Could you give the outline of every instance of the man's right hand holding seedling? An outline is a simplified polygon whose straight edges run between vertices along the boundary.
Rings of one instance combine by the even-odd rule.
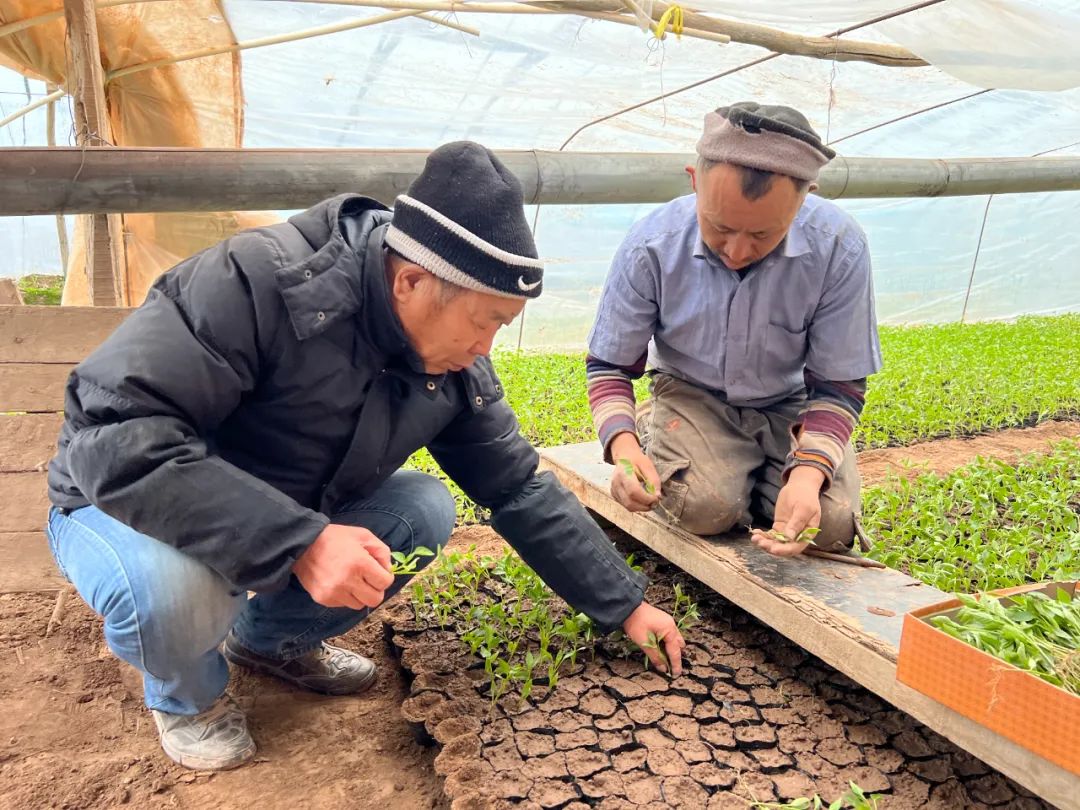
[[[751,533],[751,541],[760,548],[775,556],[795,556],[801,554],[820,531],[821,513],[820,491],[824,480],[824,474],[815,468],[808,466],[800,466],[792,469],[787,482],[780,490],[777,498],[774,521],[771,530],[753,529]]]

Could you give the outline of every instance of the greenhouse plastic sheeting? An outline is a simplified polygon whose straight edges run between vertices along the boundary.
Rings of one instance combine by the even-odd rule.
[[[1080,85],[1080,62],[1076,59],[1075,44],[1080,36],[1080,20],[1075,13],[1075,3],[1046,4],[1016,0],[949,0],[878,23],[874,29],[896,43],[904,46],[928,62],[960,80],[984,87],[1038,90],[1061,90]],[[889,0],[699,0],[692,7],[737,20],[760,23],[808,34],[828,33],[823,28],[839,29],[914,5]],[[648,0],[638,4],[648,12],[654,4]],[[1073,10],[1073,14],[1060,13],[1054,7]],[[857,32],[851,38],[862,38]]]
[[[478,38],[415,18],[247,51],[238,58],[243,94],[243,120],[220,99],[192,90],[185,100],[194,115],[240,126],[245,147],[429,147],[466,137],[496,148],[559,148],[582,126],[645,99],[700,81],[700,86],[584,129],[564,147],[571,150],[692,151],[704,114],[718,105],[744,99],[793,104],[845,155],[924,158],[1080,154],[1080,95],[1076,62],[1064,51],[1080,40],[1080,14],[1070,0],[1023,3],[1006,0],[952,0],[850,33],[851,39],[901,43],[935,65],[910,69],[784,56],[715,81],[709,78],[766,55],[761,48],[668,35],[662,43],[635,27],[563,15],[457,14],[452,19],[481,30]],[[867,230],[871,241],[879,317],[886,323],[1014,317],[1025,313],[1080,310],[1077,274],[1079,192],[994,197],[979,244],[987,198],[842,201]],[[543,207],[537,218],[537,239],[549,267],[545,296],[529,305],[521,338],[524,346],[580,346],[612,254],[628,227],[652,206]],[[823,2],[704,1],[694,7],[806,34],[822,34],[905,6],[880,0]],[[383,9],[265,0],[228,0],[221,5],[230,37],[240,42],[370,17]],[[44,244],[55,244],[55,221],[45,216],[0,222],[0,243],[8,257],[37,251],[37,257],[15,265],[14,275],[59,264],[41,253]],[[133,249],[153,274],[231,228],[228,218],[193,224],[187,240],[138,239]],[[0,133],[6,144],[44,144],[44,110],[38,110]],[[21,76],[0,76],[0,98],[7,113],[26,103]],[[937,104],[947,106],[869,131],[864,130]],[[1020,88],[998,89],[955,103],[987,86]],[[60,126],[60,143],[68,143],[69,123]],[[517,324],[503,339],[517,343]],[[173,7],[173,2],[130,7]]]

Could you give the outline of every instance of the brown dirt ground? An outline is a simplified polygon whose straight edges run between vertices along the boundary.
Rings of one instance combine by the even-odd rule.
[[[1051,445],[1068,439],[1080,440],[1080,421],[1048,421],[1031,428],[1005,430],[987,434],[949,439],[943,439],[901,447],[867,450],[858,454],[858,466],[864,487],[882,483],[891,475],[902,475],[912,477],[925,472],[945,474],[980,457],[992,457],[1011,462],[1028,453],[1047,451]]]
[[[235,672],[230,689],[248,710],[259,751],[257,763],[225,774],[192,773],[170,763],[160,751],[150,717],[142,706],[140,681],[134,671],[114,659],[103,645],[100,622],[78,598],[69,599],[61,622],[47,639],[44,634],[55,602],[55,592],[0,594],[0,808],[110,808],[125,804],[141,808],[281,808],[316,807],[327,810],[375,806],[409,810],[445,807],[441,777],[434,772],[434,750],[416,745],[413,729],[399,710],[409,691],[402,672],[384,642],[380,622],[369,622],[345,636],[341,643],[374,658],[380,665],[380,680],[374,691],[360,698],[328,698],[304,694],[265,678]],[[902,472],[918,464],[942,473],[979,455],[1008,457],[1045,448],[1049,441],[1080,436],[1080,423],[1050,423],[1036,428],[866,452],[859,459],[865,483],[876,483],[890,471]],[[489,528],[465,527],[455,533],[454,544],[476,544],[484,554],[496,551],[502,542]]]

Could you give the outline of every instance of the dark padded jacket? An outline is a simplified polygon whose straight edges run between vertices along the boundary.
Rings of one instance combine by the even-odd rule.
[[[172,545],[213,568],[238,589],[271,590],[285,586],[292,565],[328,523],[337,506],[372,493],[417,450],[423,446],[472,499],[493,512],[493,525],[558,594],[607,630],[617,627],[642,600],[646,579],[632,571],[578,502],[548,473],[537,473],[538,454],[522,436],[490,361],[484,357],[460,373],[426,376],[391,307],[383,261],[383,236],[392,214],[374,200],[346,194],[326,201],[282,224],[243,232],[179,264],[156,281],[147,298],[69,377],[58,453],[48,468],[52,504],[68,511],[91,504],[142,533]]]

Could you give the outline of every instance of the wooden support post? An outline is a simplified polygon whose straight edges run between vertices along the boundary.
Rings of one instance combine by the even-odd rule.
[[[69,262],[69,248],[66,224],[64,215],[57,212],[56,217],[57,236],[61,260],[62,274],[66,276]],[[47,106],[46,128],[47,146],[56,147],[56,102],[50,102]],[[47,82],[46,89],[47,93],[52,94],[58,90],[57,86]]]
[[[84,148],[111,147],[111,134],[104,92],[104,73],[101,62],[94,0],[64,0],[68,48],[67,84],[74,101],[74,119],[77,143]],[[88,276],[90,299],[94,306],[114,306],[125,302],[124,284],[126,260],[123,238],[122,216],[114,214],[95,214],[90,216],[85,229],[85,265]]]

